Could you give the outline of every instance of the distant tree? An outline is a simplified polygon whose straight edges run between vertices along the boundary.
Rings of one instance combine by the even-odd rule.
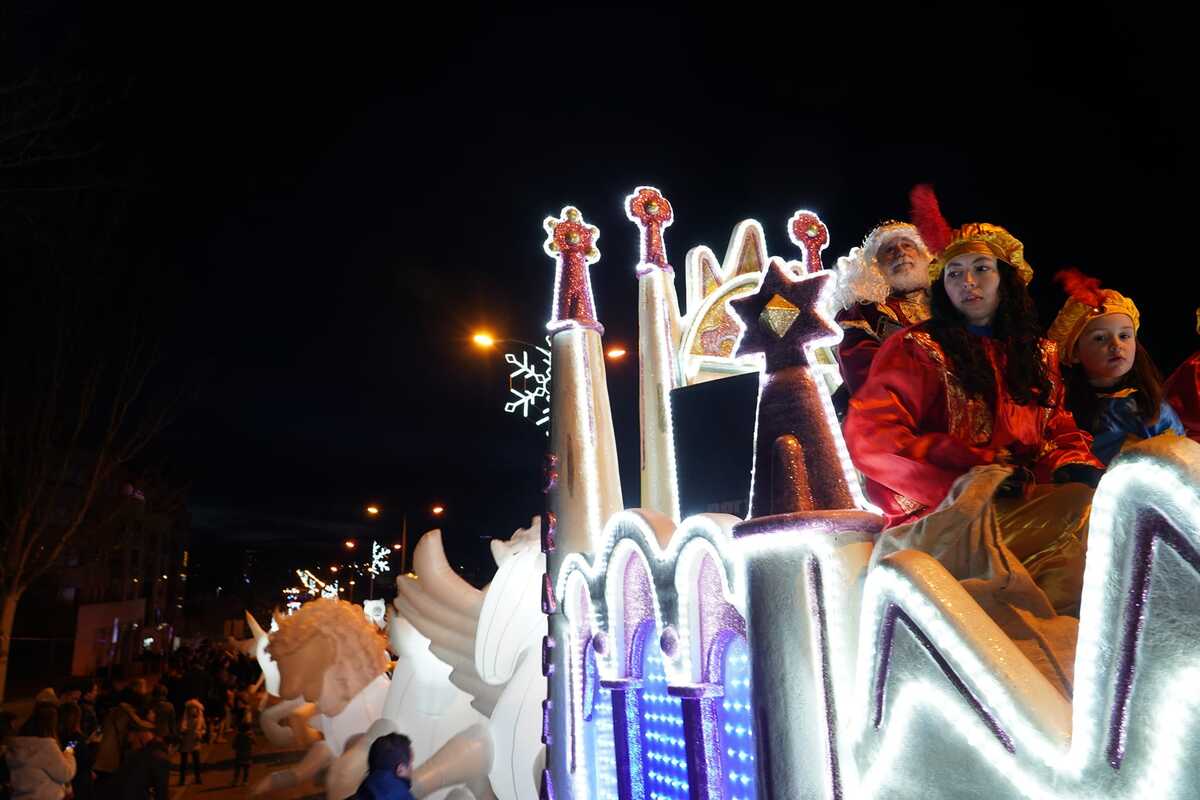
[[[140,318],[130,287],[138,281],[128,266],[135,260],[119,235],[123,205],[121,193],[104,183],[92,115],[95,88],[75,79],[53,82],[33,78],[0,90],[0,255],[5,267],[0,403],[0,700],[4,696],[12,630],[19,603],[30,584],[56,566],[64,552],[85,536],[111,529],[133,498],[122,494],[124,471],[165,425],[167,406],[147,401],[147,380],[156,361],[155,342]]]

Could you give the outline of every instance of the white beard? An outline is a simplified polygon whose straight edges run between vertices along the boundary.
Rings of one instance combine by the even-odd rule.
[[[894,295],[929,288],[929,277],[927,272],[919,269],[913,269],[906,273],[898,275],[884,275]]]

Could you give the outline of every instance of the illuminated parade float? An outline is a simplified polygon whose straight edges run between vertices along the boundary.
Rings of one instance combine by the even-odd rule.
[[[417,753],[413,792],[419,797],[583,800],[805,798],[1196,798],[1200,789],[1200,444],[1162,436],[1128,448],[1113,461],[1094,495],[1074,668],[1067,693],[1050,680],[939,560],[921,550],[887,548],[883,519],[862,493],[829,397],[840,381],[828,349],[842,338],[828,305],[836,275],[821,266],[829,232],[814,213],[799,210],[785,227],[798,259],[769,258],[763,225],[740,222],[722,262],[705,246],[685,257],[687,314],[681,314],[664,236],[675,212],[661,192],[642,186],[626,199],[626,213],[642,234],[641,256],[629,275],[638,281],[641,439],[639,457],[642,508],[623,508],[599,319],[590,290],[599,232],[572,206],[545,221],[555,276],[550,321],[550,435],[544,467],[547,508],[541,521],[492,547],[499,569],[491,585],[476,591],[448,567],[437,531],[423,537],[389,614],[390,647],[399,658],[389,684],[380,664],[384,644],[360,609],[361,636],[344,632],[310,653],[299,631],[308,606],[339,601],[316,599],[279,623],[282,634],[258,631],[260,660],[279,660],[273,737],[307,741],[313,718],[327,727],[318,760],[333,799],[363,775],[369,740],[391,730],[409,734]],[[747,410],[754,441],[728,459],[750,458],[746,514],[699,513],[681,518],[681,474],[695,474],[696,425],[677,429],[676,399],[687,389],[757,377],[757,402]],[[341,660],[354,663],[334,677],[288,677],[288,669],[336,673]],[[336,726],[348,710],[364,736],[353,738]],[[367,655],[339,651],[375,641]],[[714,438],[728,421],[715,416],[709,423]],[[273,653],[276,635],[289,652]]]

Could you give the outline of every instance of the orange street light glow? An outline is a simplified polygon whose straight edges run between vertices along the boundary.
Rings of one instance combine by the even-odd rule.
[[[439,505],[434,505],[431,510],[432,514],[436,516],[442,514],[445,510],[443,506]]]
[[[356,543],[352,540],[346,540],[344,544],[349,549],[353,549],[356,547]]]
[[[493,336],[486,332],[477,332],[472,337],[472,341],[478,346],[482,348],[490,348],[495,345],[495,340]]]
[[[611,359],[620,359],[626,355],[626,350],[620,347],[612,347],[607,352],[607,356]]]
[[[380,510],[377,506],[373,505],[368,505],[366,509],[367,514],[373,516],[378,515]]]
[[[330,568],[331,572],[335,572],[334,573],[338,572],[338,567],[336,566],[331,566]]]
[[[402,548],[402,544],[396,543],[398,544],[393,544],[393,550],[399,550]]]

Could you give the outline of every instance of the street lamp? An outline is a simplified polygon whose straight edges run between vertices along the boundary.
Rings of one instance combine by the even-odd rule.
[[[606,354],[609,360],[618,360],[622,358],[626,355],[626,350],[619,346],[614,346],[609,348]]]
[[[509,337],[499,338],[486,331],[478,331],[471,336],[471,341],[478,347],[485,350],[490,349],[498,344],[507,342],[520,344],[529,347],[537,348],[539,346],[527,341],[517,338],[513,338]]]
[[[346,548],[352,550],[356,547],[356,543],[352,540],[347,539],[344,543]]]
[[[392,545],[393,550],[400,551],[401,555],[400,574],[404,574],[409,552],[407,544],[407,510],[402,513],[402,520],[401,541]],[[439,517],[445,513],[446,507],[439,503],[432,506],[428,511],[432,516]],[[367,507],[367,513],[373,517],[378,517],[382,510],[379,506],[372,505]],[[345,546],[353,547],[349,539]],[[478,334],[478,336],[486,336],[486,334]]]

